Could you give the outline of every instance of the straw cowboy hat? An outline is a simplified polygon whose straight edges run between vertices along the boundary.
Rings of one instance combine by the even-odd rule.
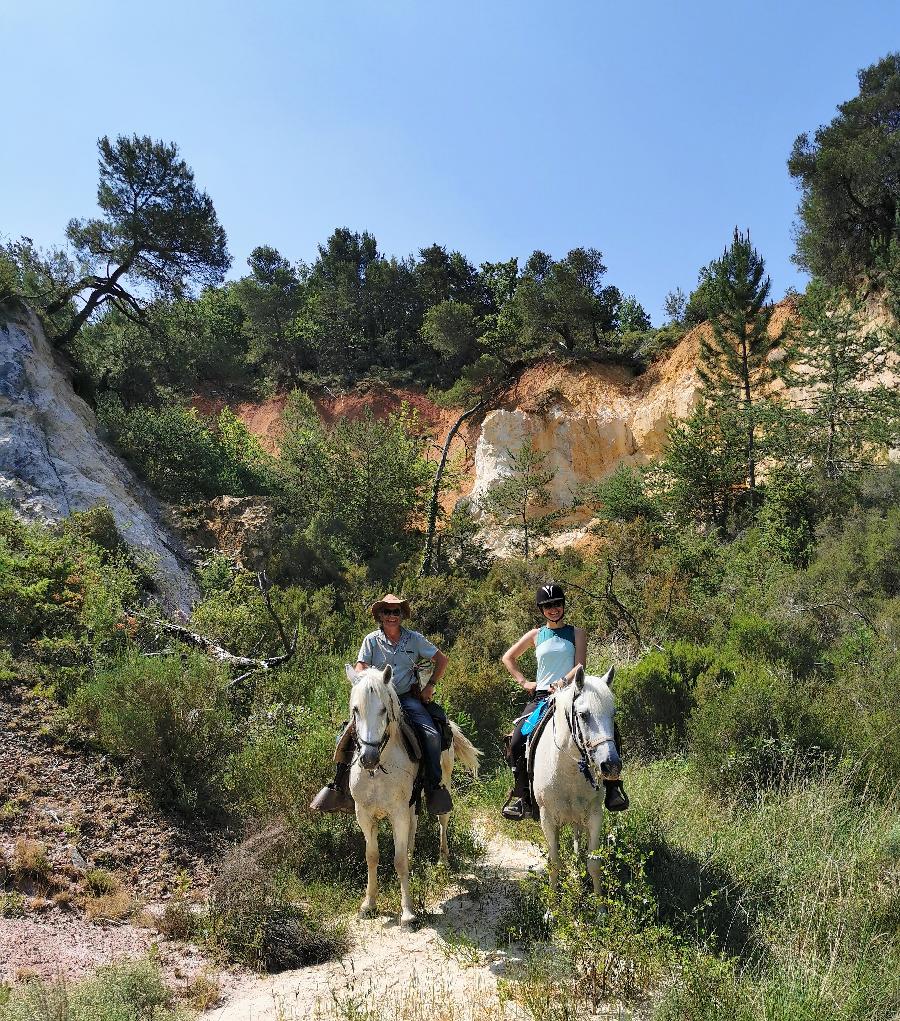
[[[370,610],[373,617],[377,622],[379,612],[386,607],[391,606],[399,606],[402,618],[408,618],[410,614],[410,608],[408,600],[400,598],[394,594],[388,593],[372,604]]]

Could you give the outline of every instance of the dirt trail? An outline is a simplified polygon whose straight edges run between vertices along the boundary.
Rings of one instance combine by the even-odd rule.
[[[485,836],[488,856],[472,875],[460,879],[421,928],[402,929],[393,916],[351,921],[352,950],[340,961],[247,981],[235,989],[225,1004],[204,1014],[201,1021],[298,1021],[302,1019],[361,1016],[377,1007],[399,1020],[416,1015],[459,1021],[481,1018],[496,1000],[497,983],[509,961],[518,959],[514,947],[496,945],[497,922],[511,904],[516,882],[530,871],[544,867],[543,857],[534,844],[497,835]]]

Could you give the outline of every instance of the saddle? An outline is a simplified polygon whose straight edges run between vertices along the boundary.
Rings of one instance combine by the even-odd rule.
[[[534,797],[534,762],[538,745],[548,722],[553,716],[555,705],[554,697],[550,696],[542,703],[540,714],[535,722],[529,721],[532,725],[526,737],[525,752],[525,760],[532,816],[537,822],[540,818],[540,813]],[[504,747],[505,757],[509,765],[514,766],[510,749],[513,733],[504,736]]]

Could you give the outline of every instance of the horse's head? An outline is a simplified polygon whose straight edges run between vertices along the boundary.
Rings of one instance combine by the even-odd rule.
[[[615,780],[619,778],[622,764],[614,742],[614,699],[611,688],[614,672],[613,666],[601,677],[586,675],[583,667],[579,666],[570,686],[572,694],[570,719],[572,723],[573,737],[587,756],[591,768],[597,772],[603,780]]]
[[[401,710],[398,696],[391,681],[392,669],[388,664],[383,671],[370,667],[358,674],[352,666],[347,663],[345,672],[352,685],[350,700],[350,716],[355,728],[357,742],[360,748],[360,763],[365,770],[373,770],[379,765],[381,754],[390,737],[392,723],[399,719]]]

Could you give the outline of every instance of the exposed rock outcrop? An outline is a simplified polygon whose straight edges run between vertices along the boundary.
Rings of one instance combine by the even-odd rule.
[[[244,497],[221,496],[199,504],[168,508],[167,518],[199,557],[211,550],[217,550],[228,556],[238,568],[250,570],[263,569],[278,537],[273,526],[273,512],[270,504],[263,497]]]
[[[8,502],[20,517],[47,522],[58,521],[75,511],[84,511],[101,504],[109,506],[121,535],[134,549],[150,555],[161,595],[168,605],[187,610],[199,595],[177,539],[160,524],[155,503],[127,466],[98,437],[96,419],[89,406],[74,393],[65,365],[49,343],[37,318],[22,312],[0,323],[0,501]]]

